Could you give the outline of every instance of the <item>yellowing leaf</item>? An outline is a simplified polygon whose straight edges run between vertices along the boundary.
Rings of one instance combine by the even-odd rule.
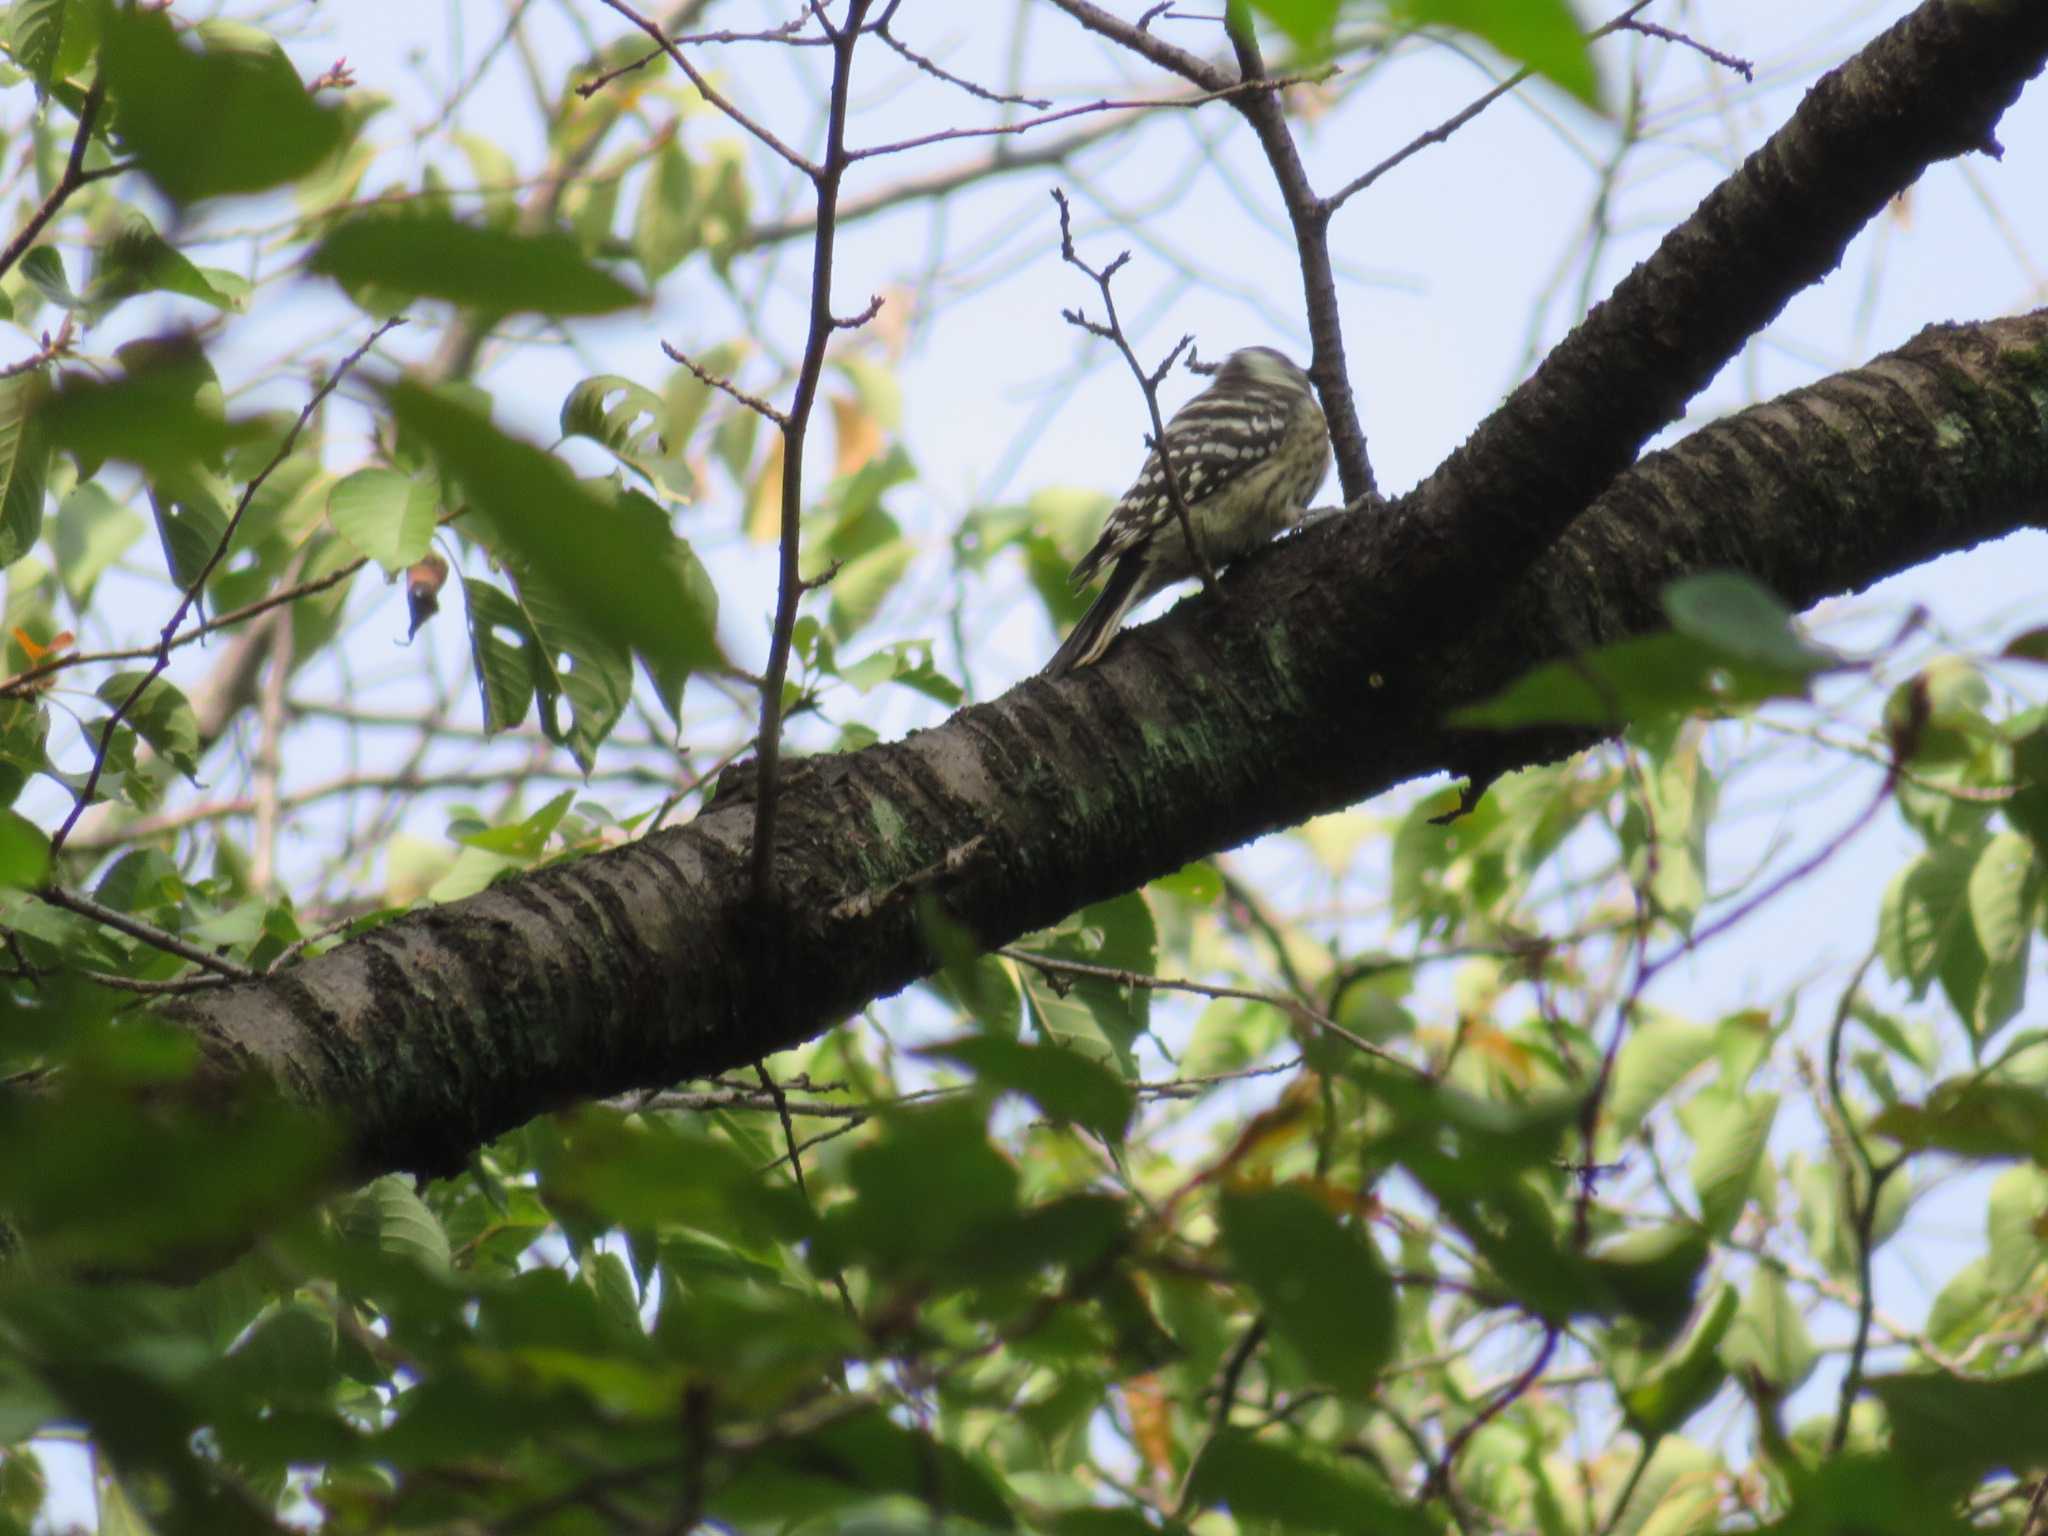
[[[1154,1486],[1169,1487],[1173,1478],[1173,1443],[1170,1401],[1155,1373],[1147,1372],[1129,1379],[1121,1386],[1131,1427],[1133,1441],[1151,1474]]]
[[[772,438],[760,471],[754,480],[747,499],[745,529],[749,538],[760,543],[775,543],[779,537],[784,455],[783,438],[778,434]]]
[[[851,397],[836,395],[830,397],[836,432],[835,476],[845,476],[857,472],[875,457],[882,445],[882,431],[879,423],[865,411],[859,402]]]

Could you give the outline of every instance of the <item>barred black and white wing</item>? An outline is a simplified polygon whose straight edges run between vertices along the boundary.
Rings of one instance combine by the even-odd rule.
[[[1113,509],[1095,546],[1077,563],[1072,576],[1077,587],[1092,581],[1107,565],[1112,573],[1098,598],[1045,668],[1054,676],[1091,663],[1103,653],[1129,609],[1166,586],[1201,570],[1175,510],[1167,476],[1170,468],[1201,554],[1211,566],[1226,565],[1295,521],[1327,471],[1329,451],[1327,428],[1307,376],[1278,351],[1258,346],[1230,354],[1210,386],[1174,415],[1134,483]]]
[[[1286,438],[1301,395],[1284,383],[1264,383],[1239,361],[1247,354],[1238,352],[1225,364],[1210,387],[1189,401],[1168,422],[1164,435],[1165,463],[1171,465],[1184,503],[1191,511],[1270,459]],[[1177,523],[1159,446],[1148,454],[1139,476],[1108,516],[1100,539],[1076,565],[1071,578],[1076,587],[1088,585],[1107,564]],[[1292,372],[1292,364],[1268,349],[1248,349],[1267,354]],[[1213,562],[1230,558],[1228,553],[1205,551]]]

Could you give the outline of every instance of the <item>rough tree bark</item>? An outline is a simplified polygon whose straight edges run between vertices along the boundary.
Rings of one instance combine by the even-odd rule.
[[[402,918],[283,973],[194,995],[161,1010],[197,1038],[214,1075],[261,1074],[345,1122],[355,1172],[451,1172],[481,1142],[558,1103],[730,1068],[810,1037],[933,968],[916,910],[925,894],[991,946],[1209,853],[1443,767],[1481,777],[1556,756],[1578,737],[1483,738],[1444,729],[1445,712],[1497,689],[1537,661],[1656,626],[1661,586],[1688,571],[1729,567],[1753,573],[1799,607],[2044,517],[2048,504],[2048,313],[1927,331],[1896,353],[1701,430],[1628,467],[1653,433],[1794,293],[1829,270],[1858,229],[1933,160],[1992,146],[1995,121],[2048,54],[2048,7],[2035,0],[1931,0],[1811,91],[1793,118],[1666,240],[1427,482],[1391,507],[1327,521],[1247,562],[1224,584],[1221,620],[1199,596],[1121,642],[1102,666],[1055,684],[1036,679],[906,741],[790,766],[783,783],[771,905],[750,901],[744,774],[689,826]]]

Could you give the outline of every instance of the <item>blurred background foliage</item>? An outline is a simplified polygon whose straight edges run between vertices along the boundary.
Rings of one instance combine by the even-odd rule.
[[[2039,1531],[2048,1458],[2048,1031],[2026,1025],[2048,858],[2047,632],[2029,615],[1868,605],[1801,626],[1751,583],[1710,576],[1667,593],[1672,633],[1531,675],[1474,721],[1633,720],[1620,742],[1498,784],[1461,820],[1436,785],[1199,862],[993,955],[928,912],[940,975],[751,1075],[665,1086],[533,1122],[427,1186],[392,1176],[325,1203],[328,1134],[255,1101],[194,1118],[156,1090],[190,1069],[191,1043],[147,1024],[152,996],[284,966],[400,911],[686,819],[755,734],[785,439],[742,395],[787,410],[811,276],[803,180],[709,98],[713,92],[814,156],[824,94],[813,17],[697,2],[661,19],[711,71],[701,90],[603,4],[449,4],[450,48],[403,85],[330,56],[352,24],[308,7],[167,8],[19,0],[4,15],[8,227],[0,300],[17,356],[0,379],[0,558],[8,571],[0,752],[0,921],[6,925],[0,1199],[15,1247],[0,1288],[0,1526],[36,1530],[843,1531],[1021,1528],[1078,1536],[1155,1531]],[[1015,138],[962,139],[957,175],[894,156],[845,195],[846,228],[883,228],[837,296],[883,303],[828,350],[802,517],[803,604],[780,702],[794,748],[857,749],[1024,675],[1080,606],[1065,577],[1140,451],[1134,391],[1115,383],[1122,426],[1054,436],[1032,403],[1005,451],[1017,489],[933,485],[977,439],[970,396],[910,387],[920,349],[1013,258],[1059,276],[1044,184],[1089,185],[1089,152],[1148,142],[1140,173],[1228,219],[1239,181],[1211,142],[1149,72],[1027,33],[1067,23],[1026,3],[974,47],[930,7],[890,5],[859,47],[861,143],[954,131],[1098,103]],[[1535,117],[1593,155],[1566,257],[1527,321],[1531,347],[1574,317],[1630,234],[1604,212],[1625,167],[1695,154],[1704,119],[1738,152],[1769,119],[1651,111],[1672,39],[1636,33],[1588,45],[1562,2],[1263,0],[1268,51],[1301,72],[1290,120],[1355,175],[1347,122],[1447,55],[1502,79],[1526,65]],[[1220,279],[1148,240],[1145,210],[1099,198],[1090,231],[1175,274],[1137,307],[1148,334]],[[1793,90],[1874,30],[1866,6],[1763,75]],[[949,218],[957,196],[976,242],[901,241],[888,206]],[[1238,274],[1293,327],[1287,262]],[[941,42],[996,72],[969,91],[932,54]],[[1155,24],[1205,51],[1217,27],[1176,13]],[[1022,390],[995,335],[965,345]],[[1664,17],[1714,41],[1717,5]],[[1752,391],[1796,348],[1744,362]]]

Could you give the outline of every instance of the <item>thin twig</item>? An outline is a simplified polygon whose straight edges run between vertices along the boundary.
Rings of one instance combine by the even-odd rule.
[[[762,31],[744,32],[725,30],[669,36],[663,39],[663,45],[629,62],[606,71],[574,88],[578,95],[586,100],[620,77],[637,71],[663,56],[669,46],[679,47],[750,42],[780,43],[793,46],[818,46],[828,42],[827,38],[803,38],[796,36],[812,19],[807,11],[782,26]]]
[[[800,161],[814,184],[817,218],[814,236],[808,335],[790,406],[782,421],[783,469],[780,506],[778,592],[768,663],[762,680],[757,748],[759,774],[752,839],[750,884],[755,901],[765,904],[771,890],[784,684],[803,587],[800,554],[804,444],[829,342],[835,330],[831,301],[838,193],[848,161],[845,137],[853,57],[870,0],[849,0],[846,20],[835,30],[820,11],[814,12],[832,40],[833,64],[822,164],[814,167]]]
[[[890,48],[921,71],[956,87],[981,100],[996,104],[1021,105],[1044,111],[1052,105],[1048,100],[995,92],[948,71],[931,59],[915,51],[896,37],[890,27],[890,18],[884,17],[873,30]]]
[[[47,332],[42,333],[38,349],[28,357],[0,369],[0,379],[12,378],[35,371],[62,357],[69,355],[74,337],[74,312],[66,311],[54,336]]]
[[[221,976],[239,980],[255,975],[248,967],[222,957],[131,915],[53,883],[37,889],[35,893],[45,903],[67,910],[170,954],[189,961]]]
[[[1030,966],[1050,976],[1064,975],[1100,980],[1131,988],[1172,991],[1220,999],[1237,999],[1265,1003],[1347,1042],[1363,1053],[1417,1075],[1427,1075],[1422,1068],[1351,1031],[1296,997],[1233,986],[1153,976],[1127,970],[1038,954],[1013,946],[1001,946],[993,952]]]
[[[1419,135],[1323,200],[1326,210],[1333,213],[1353,196],[1369,187],[1394,168],[1428,147],[1445,142],[1458,130],[1534,76],[1534,70],[1524,66],[1481,94],[1460,111]],[[1652,0],[1637,0],[1617,17],[1588,34],[1590,41],[1633,24],[1633,18],[1650,4]]]
[[[1188,549],[1200,573],[1205,591],[1213,597],[1217,591],[1216,571],[1194,527],[1166,439],[1166,428],[1158,405],[1157,388],[1181,353],[1193,345],[1193,336],[1184,334],[1156,369],[1148,373],[1138,359],[1117,314],[1111,283],[1116,273],[1130,258],[1127,250],[1098,270],[1079,257],[1072,236],[1070,207],[1063,190],[1055,186],[1051,194],[1058,207],[1062,258],[1095,281],[1105,307],[1106,325],[1090,321],[1078,310],[1063,310],[1061,316],[1071,324],[1116,346],[1137,380],[1146,403],[1152,427],[1150,445],[1158,460],[1169,500]]]
[[[724,393],[747,408],[759,414],[780,427],[786,426],[787,418],[782,411],[765,400],[741,389],[724,376],[706,369],[692,358],[664,341],[660,347],[668,357],[689,371],[701,382]]]
[[[1273,92],[1293,85],[1320,82],[1335,74],[1335,65],[1313,73],[1241,81],[1218,89],[1180,97],[1160,98],[1106,98],[1049,111],[1014,123],[938,130],[918,136],[850,151],[850,160],[872,159],[950,141],[1016,135],[1068,119],[1101,112],[1120,112],[1165,107],[1188,109],[1219,101],[1231,100],[1253,92]]]
[[[227,552],[254,497],[275,470],[287,460],[315,411],[360,359],[386,334],[406,321],[398,315],[380,324],[360,346],[343,359],[317,388],[266,465],[247,483],[206,562],[192,579],[159,636],[152,663],[101,727],[101,737],[85,780],[77,792],[71,810],[51,840],[51,858],[55,858],[96,794],[119,725],[169,666],[177,631]]]
[[[1330,207],[1315,193],[1277,95],[1256,91],[1233,99],[1233,105],[1257,135],[1288,216],[1296,247],[1312,350],[1308,372],[1322,403],[1346,507],[1374,504],[1380,497],[1348,373],[1334,267],[1329,245]],[[1225,27],[1245,81],[1260,81],[1268,77],[1248,12],[1234,6],[1226,12]]]
[[[1716,49],[1687,35],[1654,23],[1635,20],[1631,17],[1617,22],[1605,30],[1627,30],[1692,49],[1713,62],[1741,75],[1746,82],[1754,83],[1754,66],[1752,62]]]
[[[792,166],[815,181],[822,170],[791,148],[770,130],[755,120],[717,90],[689,60],[678,45],[667,36],[659,25],[621,0],[600,1],[644,32],[676,63],[707,103],[715,108]],[[856,0],[857,9],[865,10],[865,0]]]
[[[41,232],[73,194],[100,174],[85,172],[83,161],[91,140],[94,123],[104,100],[105,90],[103,80],[97,73],[80,106],[76,128],[63,171],[42,202],[0,254],[0,276],[10,271],[25,255]]]

